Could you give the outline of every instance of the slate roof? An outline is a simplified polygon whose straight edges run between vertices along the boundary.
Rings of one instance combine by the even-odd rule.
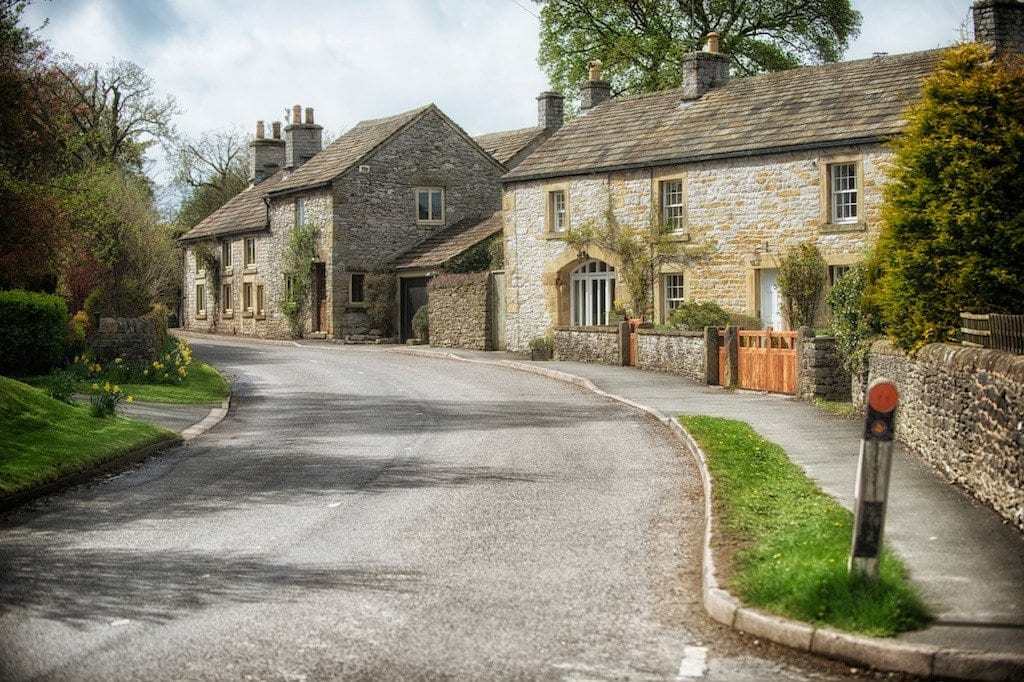
[[[257,185],[248,187],[233,197],[217,210],[179,238],[180,241],[190,241],[209,237],[255,231],[267,228],[267,218],[264,198],[269,190],[280,184],[285,175],[285,171],[279,171]]]
[[[480,146],[502,164],[507,166],[514,157],[546,132],[544,127],[531,127],[490,133],[477,136],[474,139]]]
[[[919,98],[923,79],[937,66],[942,49],[800,68],[733,80],[696,100],[684,103],[679,89],[608,101],[567,123],[503,178],[507,180],[549,177],[745,155],[882,140],[902,130],[904,109]]]
[[[353,165],[394,134],[428,110],[436,107],[431,104],[391,116],[361,121],[334,141],[327,147],[307,161],[276,186],[272,191],[283,191],[326,184],[350,169]]]
[[[461,220],[439,232],[435,233],[397,258],[396,265],[397,269],[430,268],[440,267],[449,260],[497,233],[502,231],[503,227],[501,210],[483,219],[478,216]]]

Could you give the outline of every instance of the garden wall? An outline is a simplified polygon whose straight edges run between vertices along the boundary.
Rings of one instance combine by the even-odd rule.
[[[650,329],[638,329],[637,334],[637,349],[636,366],[641,369],[665,372],[679,375],[703,383],[705,379],[705,345],[704,332],[690,331],[657,331]]]
[[[428,303],[430,345],[444,347],[455,347],[476,350],[490,350],[490,318],[488,302],[490,276],[488,272],[439,275],[432,280],[429,288]]]
[[[798,343],[798,366],[797,397],[806,400],[820,398],[837,401],[845,401],[850,399],[851,379],[843,365],[841,356],[837,347],[835,337],[829,336],[805,336],[802,328]]]
[[[149,317],[138,318],[101,318],[97,329],[90,339],[90,345],[96,357],[100,362],[105,363],[119,357],[127,361],[138,361],[149,362],[157,357],[161,349],[161,334],[155,320]]]
[[[618,326],[587,326],[583,327],[556,327],[554,333],[554,359],[559,360],[577,361],[622,366],[622,350]]]
[[[901,397],[896,416],[896,436],[906,445],[951,481],[961,485],[1024,531],[1024,356],[984,349],[970,348],[949,344],[931,344],[922,348],[913,359],[896,349],[887,341],[878,341],[871,347],[868,382],[883,376],[895,382]],[[863,391],[855,390],[861,400]]]

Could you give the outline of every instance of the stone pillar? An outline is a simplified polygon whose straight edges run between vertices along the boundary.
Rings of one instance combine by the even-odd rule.
[[[718,342],[719,338],[718,327],[705,327],[704,333],[705,355],[705,369],[706,373],[705,380],[706,385],[719,385],[719,359]]]
[[[564,98],[560,93],[553,91],[547,91],[542,93],[537,97],[538,107],[538,126],[546,130],[554,130],[561,127],[564,121]]]
[[[727,365],[726,366],[726,380],[725,387],[734,389],[739,386],[738,363],[739,338],[738,333],[739,329],[735,326],[727,326],[725,330],[725,353]]]
[[[796,330],[796,397],[807,400],[814,398],[814,371],[811,366],[810,360],[807,356],[808,349],[813,356],[815,342],[811,341],[809,350],[807,339],[814,339],[814,330],[805,325]]]
[[[618,326],[620,366],[629,366],[629,348],[631,331],[629,321],[621,321]]]

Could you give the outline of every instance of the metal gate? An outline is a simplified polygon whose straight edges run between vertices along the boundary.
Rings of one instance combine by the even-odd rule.
[[[739,388],[777,393],[795,394],[797,386],[797,355],[796,346],[797,332],[793,331],[777,332],[770,329],[762,331],[740,331],[736,332],[737,354],[737,384]],[[728,385],[728,352],[724,335],[719,334],[719,385]]]

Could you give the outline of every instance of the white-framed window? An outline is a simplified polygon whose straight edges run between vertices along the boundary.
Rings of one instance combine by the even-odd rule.
[[[350,296],[350,303],[357,304],[365,303],[365,273],[350,273],[350,286],[349,290]]]
[[[232,264],[231,259],[231,240],[226,240],[221,243],[222,249],[222,267],[226,269],[230,268]]]
[[[664,290],[665,312],[666,318],[685,301],[685,296],[684,275],[680,273],[673,274],[668,274],[664,276]]]
[[[195,310],[197,314],[204,314],[206,309],[205,306],[206,301],[205,296],[205,286],[202,284],[196,284],[196,291]]]
[[[666,229],[673,231],[678,231],[684,229],[685,215],[683,183],[680,179],[662,181],[660,185],[662,222]]]
[[[231,284],[222,284],[222,300],[221,302],[222,312],[229,313],[232,311],[231,291]]]
[[[831,222],[836,224],[857,222],[858,216],[858,205],[857,168],[854,162],[830,164],[829,168],[830,199],[831,209]]]
[[[603,261],[589,260],[575,269],[570,276],[570,307],[572,315],[572,326],[607,325],[610,311],[615,299],[616,272],[614,268]]]
[[[244,241],[244,267],[250,267],[256,264],[256,238],[246,238]]]
[[[566,194],[565,190],[553,190],[548,193],[548,207],[550,231],[558,233],[563,232],[567,229],[567,207]]]
[[[426,223],[442,223],[445,219],[444,192],[443,188],[418,188],[415,193],[416,197],[417,222]]]
[[[205,277],[205,267],[203,262],[198,253],[194,253],[193,255],[196,274],[199,278]]]
[[[253,308],[252,288],[252,284],[248,282],[243,282],[243,310],[246,312],[252,312]]]
[[[830,286],[834,286],[843,276],[849,272],[852,266],[850,265],[828,265],[828,278]]]
[[[260,317],[265,316],[264,299],[264,287],[262,284],[258,284],[256,288],[256,315]]]
[[[294,219],[296,227],[303,226],[306,222],[306,215],[304,198],[300,197],[295,199],[294,210]]]

